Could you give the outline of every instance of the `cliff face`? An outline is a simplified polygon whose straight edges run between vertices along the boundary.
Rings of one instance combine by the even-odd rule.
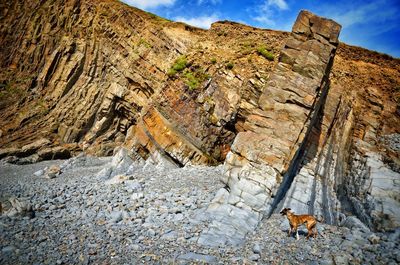
[[[22,2],[4,3],[2,19],[2,69],[2,81],[7,90],[2,98],[1,124],[4,137],[0,141],[5,146],[22,146],[39,137],[51,138],[57,144],[81,142],[81,147],[99,155],[111,153],[114,147],[125,142],[145,156],[161,148],[182,163],[217,163],[223,161],[235,134],[235,124],[238,108],[245,110],[255,104],[261,85],[265,80],[274,63],[256,55],[255,49],[267,43],[276,53],[287,34],[256,29],[231,23],[218,23],[208,32],[180,24],[170,22],[114,1],[68,1],[64,4],[58,1],[43,1],[35,5]],[[185,71],[172,76],[165,75],[179,56],[185,56]],[[172,133],[168,140],[158,128],[159,123]],[[224,70],[231,62],[235,69]]]
[[[323,215],[328,223],[339,223],[343,214],[355,214],[372,229],[390,229],[399,226],[400,78],[400,61],[391,57],[340,43],[337,39],[340,27],[335,23],[304,12],[295,25],[292,34],[254,28],[230,22],[217,22],[207,31],[168,21],[113,0],[51,0],[35,2],[15,1],[0,4],[0,65],[0,129],[1,157],[12,155],[27,157],[38,151],[30,161],[54,157],[54,147],[73,152],[81,150],[98,155],[109,155],[116,146],[126,146],[134,156],[147,158],[156,152],[179,165],[225,163],[226,173],[222,179],[228,187],[219,192],[212,210],[220,220],[228,219],[232,211],[251,220],[250,227],[254,227],[262,217],[286,205],[296,211]],[[31,143],[42,138],[32,147]]]

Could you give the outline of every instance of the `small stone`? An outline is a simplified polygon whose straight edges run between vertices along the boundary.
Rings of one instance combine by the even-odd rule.
[[[143,192],[137,192],[139,193],[134,193],[131,195],[131,199],[134,200],[138,200],[144,198],[144,196]]]
[[[179,213],[175,215],[174,220],[175,221],[182,221],[184,219],[184,215],[181,213]]]
[[[260,255],[258,254],[255,254],[251,255],[248,259],[252,261],[258,261],[260,259]]]
[[[44,175],[45,171],[43,170],[39,170],[33,173],[33,175],[37,177],[39,177],[43,175]]]
[[[368,238],[368,240],[369,240],[371,244],[378,244],[380,240],[380,237],[375,234],[371,234]]]
[[[137,181],[130,181],[132,180],[125,182],[126,187],[130,189],[135,191],[135,190],[137,191],[142,189],[142,188],[141,184]]]
[[[7,247],[3,247],[2,250],[3,253],[8,253],[13,252],[16,248],[13,246],[5,246]]]
[[[153,229],[149,229],[146,234],[148,235],[146,236],[153,237],[157,234],[156,233]]]
[[[131,217],[129,213],[130,212],[124,211],[122,211],[122,218],[125,219],[129,219]]]
[[[260,247],[259,243],[255,243],[253,247],[253,252],[256,254],[260,254],[261,252],[261,245]]]
[[[134,220],[134,223],[138,224],[142,224],[143,223],[143,219],[139,218],[138,218]]]
[[[59,175],[60,173],[61,175],[61,169],[58,165],[54,165],[52,166],[47,170],[46,171],[44,176],[46,177],[44,178],[52,179]]]
[[[113,223],[117,223],[121,221],[123,217],[122,212],[120,211],[114,211],[110,213],[111,220],[109,220]]]
[[[178,235],[176,231],[170,231],[168,232],[163,235],[162,235],[161,239],[168,240],[166,241],[171,241],[175,239],[175,237],[176,239]]]
[[[185,260],[198,262],[208,264],[212,264],[217,262],[217,259],[213,256],[202,254],[200,254],[192,252],[188,252],[188,253],[180,255],[176,258],[179,260]]]
[[[140,245],[136,244],[134,244],[133,243],[132,248],[134,251],[139,251],[141,249]]]

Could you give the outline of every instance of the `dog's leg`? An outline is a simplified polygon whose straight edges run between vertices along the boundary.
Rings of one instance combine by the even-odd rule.
[[[294,231],[296,234],[296,239],[299,240],[298,227],[299,226],[295,225],[293,227]]]
[[[312,228],[308,230],[308,233],[306,238],[309,239],[310,237],[314,237],[315,239],[315,233],[313,229],[315,228]]]
[[[310,236],[314,233],[312,229],[314,228],[312,226],[308,226],[308,222],[307,224],[307,234],[306,239],[308,240]]]
[[[306,238],[309,239],[310,236],[313,236],[315,239],[315,235],[314,228],[316,231],[316,222],[312,222],[311,224],[307,223],[307,227],[308,233]]]
[[[293,230],[293,227],[290,223],[290,227],[288,231],[288,237],[290,237]]]

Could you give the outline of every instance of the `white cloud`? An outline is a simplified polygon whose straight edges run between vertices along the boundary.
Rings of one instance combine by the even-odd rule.
[[[289,9],[289,7],[285,0],[266,0],[264,3],[256,7],[253,12],[256,14],[253,18],[254,20],[259,22],[265,25],[272,27],[276,26],[275,18],[276,14],[280,11],[287,10]]]
[[[273,12],[272,12],[269,10],[261,10],[259,11],[257,16],[253,17],[254,20],[264,24],[267,25],[273,26],[275,25],[275,21],[272,18]]]
[[[136,7],[142,9],[154,8],[160,6],[169,6],[173,5],[176,1],[177,0],[121,0],[124,2],[128,4]]]
[[[276,6],[278,9],[283,10],[287,10],[289,8],[287,2],[286,4],[285,0],[268,0],[265,4],[269,6]]]
[[[190,18],[180,17],[175,17],[174,20],[176,21],[183,22],[190,25],[201,28],[208,29],[209,29],[212,23],[217,21],[222,20],[215,14],[210,15],[212,16],[203,16]]]

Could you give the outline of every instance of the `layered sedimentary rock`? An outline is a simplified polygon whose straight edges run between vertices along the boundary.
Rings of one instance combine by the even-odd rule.
[[[338,37],[341,27],[335,22],[318,17],[306,11],[301,11],[293,27],[292,36],[287,40],[275,69],[272,74],[259,99],[259,108],[254,110],[248,117],[244,125],[245,130],[237,135],[225,162],[226,170],[224,181],[228,187],[224,200],[216,202],[215,208],[209,209],[220,215],[219,211],[226,211],[228,206],[229,215],[236,215],[236,212],[251,212],[252,227],[258,222],[265,213],[272,213],[288,189],[303,160],[307,142],[310,137],[311,130],[319,121],[321,110],[324,105],[329,88],[329,75],[338,42]],[[223,224],[212,224],[209,231],[205,232],[201,241],[205,243],[212,242],[208,237],[216,236],[231,243],[235,243],[242,238],[247,231],[242,229],[231,221],[235,217],[227,218],[215,221]],[[226,230],[226,226],[241,232],[233,233],[231,237],[220,237],[217,230]],[[245,222],[249,217],[242,214],[238,218]],[[217,205],[222,202],[222,206]]]
[[[218,192],[213,205],[215,221],[208,234],[221,232],[220,243],[238,243],[263,217],[286,205],[296,211],[324,216],[328,223],[338,223],[347,215],[355,215],[372,229],[389,230],[399,225],[399,211],[400,61],[389,56],[337,42],[338,24],[303,11],[291,33],[259,29],[227,21],[214,23],[208,31],[169,21],[112,0],[4,1],[0,3],[0,157],[14,163],[31,163],[43,159],[64,158],[82,151],[98,155],[109,155],[120,146],[127,148],[132,158],[159,159],[180,166],[195,164],[226,164],[226,174],[221,178],[227,186]],[[332,66],[329,82],[328,75]]]
[[[245,110],[252,107],[258,92],[254,88],[264,81],[267,72],[258,72],[257,68],[262,64],[267,71],[274,64],[255,53],[257,46],[263,43],[277,43],[270,47],[273,52],[285,37],[284,33],[255,29],[234,23],[223,22],[215,24],[209,32],[178,23],[171,22],[115,1],[70,0],[66,1],[43,1],[38,3],[21,1],[2,3],[1,38],[2,87],[4,91],[0,99],[2,136],[0,142],[5,147],[19,148],[39,138],[48,138],[55,146],[78,142],[81,149],[99,155],[110,155],[116,146],[123,145],[146,157],[157,151],[163,153],[179,164],[215,164],[223,161],[235,136],[235,124],[239,108]],[[166,75],[179,56],[184,56],[188,61],[185,71],[172,76]],[[231,62],[236,62],[235,71],[224,68]],[[240,40],[232,39],[233,36],[243,36]],[[189,80],[196,86],[188,87]]]
[[[380,229],[384,227],[389,230],[398,227],[400,203],[398,197],[399,174],[384,166],[381,157],[370,149],[371,145],[360,139],[354,139],[356,114],[351,100],[335,83],[332,93],[329,76],[337,46],[340,26],[333,21],[324,19],[303,11],[299,15],[293,27],[292,35],[287,41],[283,49],[278,63],[259,99],[259,108],[250,113],[243,127],[245,131],[238,133],[225,162],[226,173],[222,180],[226,183],[226,188],[219,191],[209,212],[211,216],[212,222],[208,230],[204,231],[199,240],[201,244],[219,245],[228,243],[239,244],[248,232],[252,231],[261,219],[285,207],[290,207],[296,212],[322,216],[327,223],[336,224],[343,221],[343,213],[354,213],[371,228]]]

